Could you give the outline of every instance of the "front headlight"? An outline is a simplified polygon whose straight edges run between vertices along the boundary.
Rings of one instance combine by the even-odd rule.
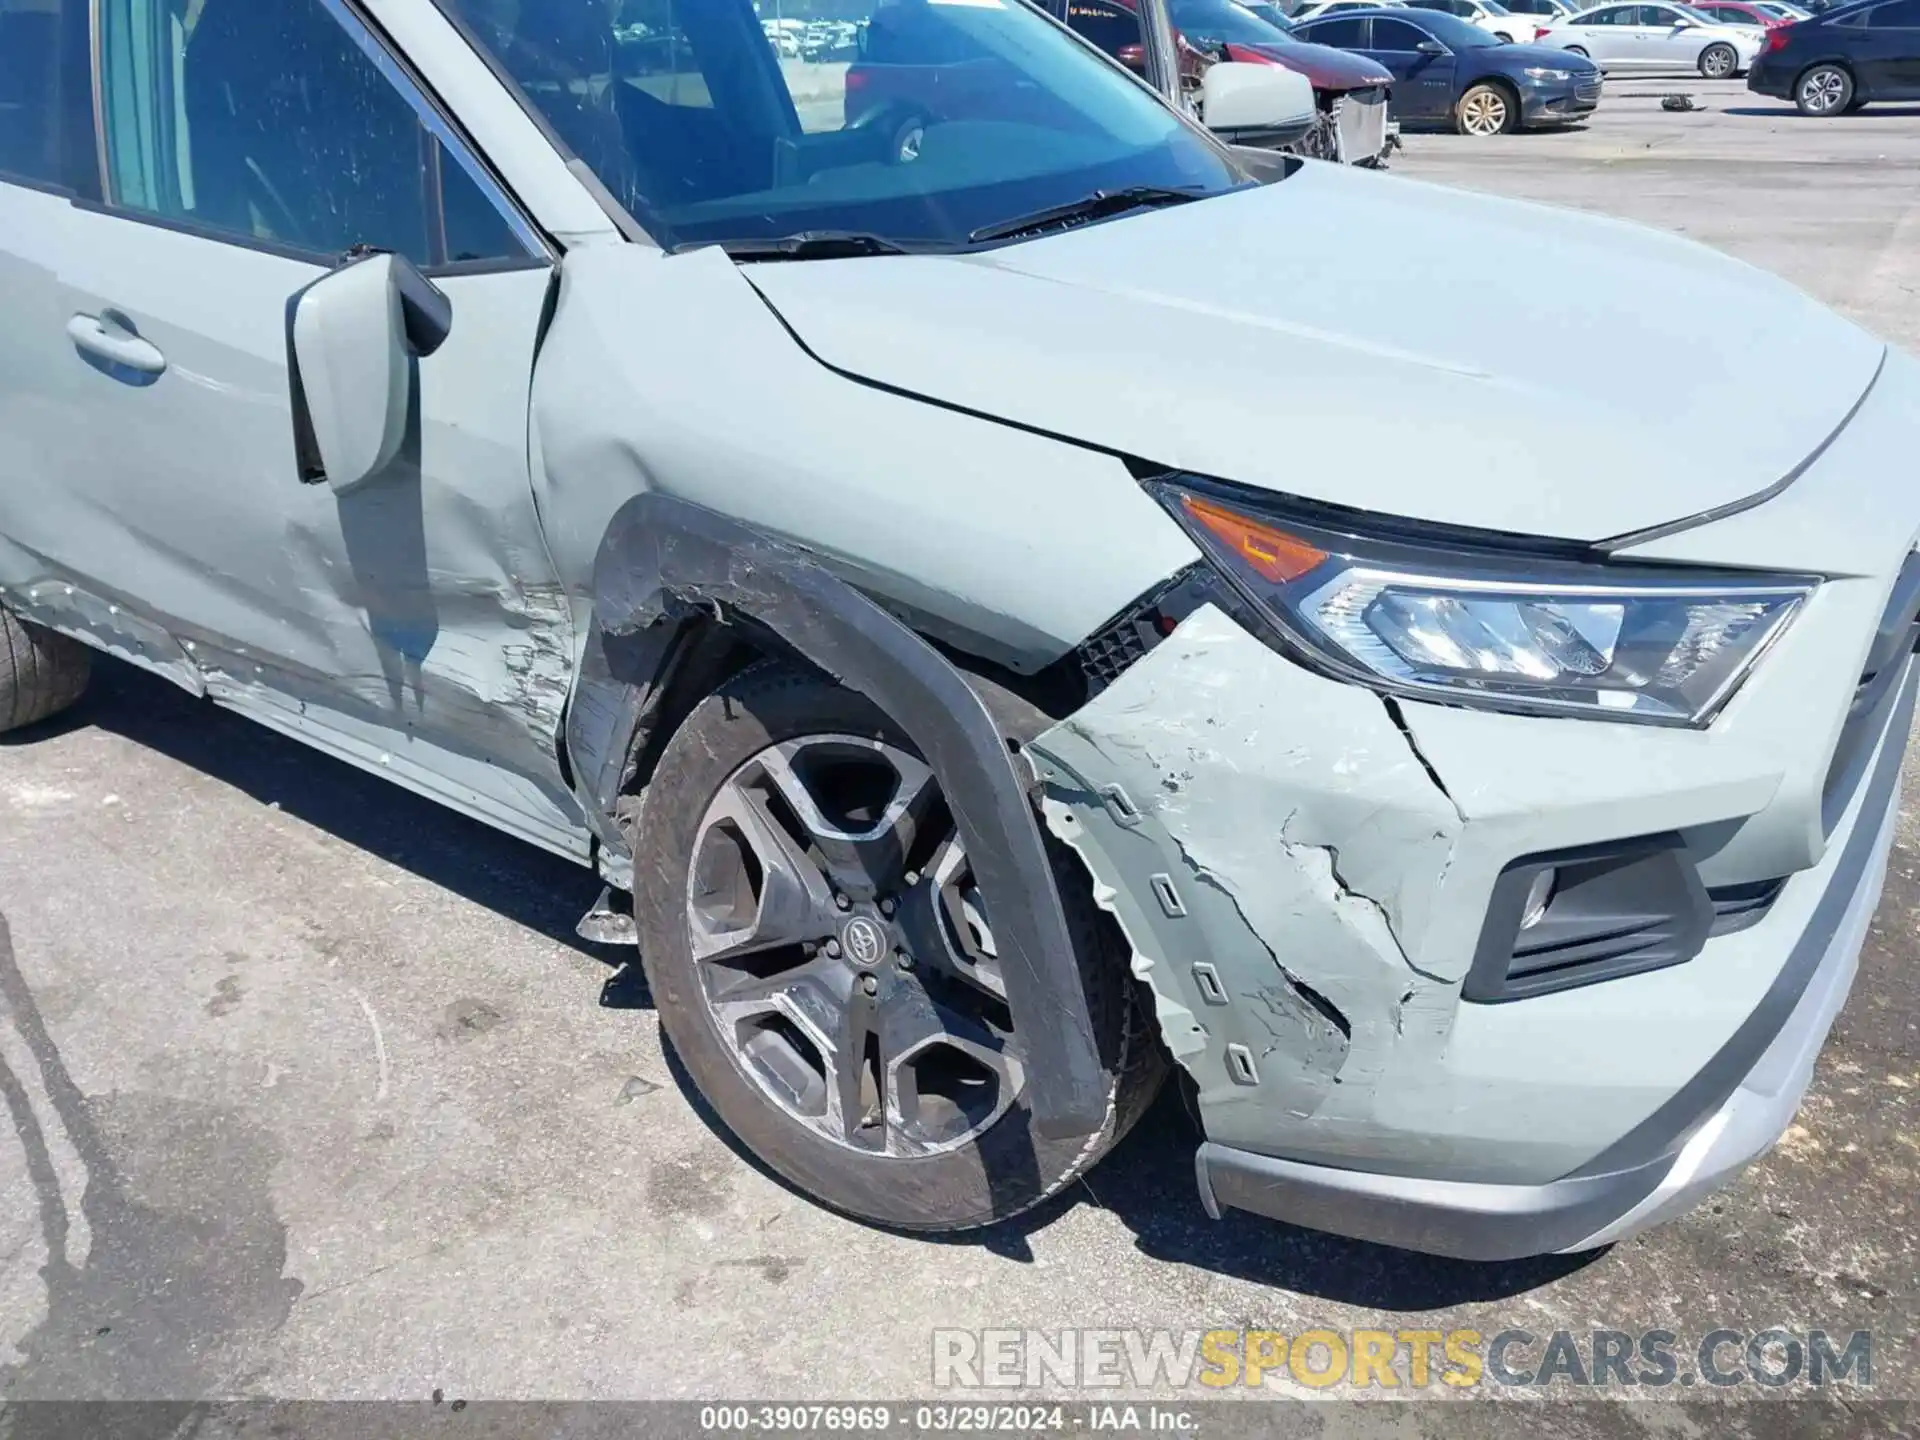
[[[1227,578],[1310,662],[1383,691],[1497,709],[1673,725],[1706,726],[1819,583],[1811,577],[1680,571],[1561,556],[1532,556],[1500,546],[1454,548],[1411,540],[1370,537],[1283,518],[1212,486],[1157,481],[1150,488]]]
[[[1526,67],[1523,73],[1529,78],[1538,81],[1565,81],[1571,78],[1572,72],[1566,69],[1547,67]]]

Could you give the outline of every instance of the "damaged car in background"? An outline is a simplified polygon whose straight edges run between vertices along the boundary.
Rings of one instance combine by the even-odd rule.
[[[1179,104],[1189,105],[1216,129],[1218,120],[1205,114],[1204,77],[1220,61],[1275,67],[1304,76],[1312,87],[1314,106],[1309,128],[1301,136],[1258,144],[1311,158],[1380,168],[1400,142],[1398,126],[1390,117],[1392,72],[1374,60],[1291,35],[1287,19],[1227,0],[1031,0]]]
[[[1419,1250],[1485,1259],[1597,1247],[1689,1206],[1767,1148],[1789,1123],[1850,983],[1887,862],[1915,684],[1920,366],[1776,280],[1690,243],[1616,223],[1286,158],[1256,176],[1234,151],[1033,8],[994,0],[874,0],[865,25],[927,84],[1004,87],[1002,110],[965,106],[900,144],[901,103],[850,112],[832,74],[799,95],[747,0],[286,0],[0,3],[0,47],[51,80],[0,111],[0,634],[0,721],[25,727],[75,701],[97,649],[598,871],[611,892],[582,924],[636,938],[662,1028],[720,1121],[789,1184],[863,1221],[925,1232],[990,1225],[1055,1194],[1113,1147],[1174,1064],[1196,1095],[1200,1200]],[[1269,70],[1219,63],[1202,82],[1239,129],[1276,121],[1298,97]],[[1508,284],[1514,251],[1553,252],[1580,287]],[[1514,351],[1512,333],[1556,336],[1555,366]],[[1788,391],[1771,382],[1777,353],[1817,358]]]

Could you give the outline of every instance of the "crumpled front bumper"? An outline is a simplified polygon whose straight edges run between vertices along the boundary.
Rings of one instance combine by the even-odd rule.
[[[1205,1142],[1195,1155],[1201,1202],[1215,1219],[1226,1206],[1405,1248],[1481,1261],[1555,1251],[1580,1251],[1615,1242],[1689,1209],[1770,1148],[1790,1124],[1812,1079],[1814,1063],[1852,985],[1861,948],[1882,888],[1898,808],[1900,762],[1912,721],[1916,668],[1910,661],[1902,694],[1844,841],[1809,883],[1819,888],[1819,901],[1762,1006],[1696,1077],[1696,1094],[1676,1096],[1662,1127],[1638,1146],[1618,1145],[1571,1175],[1542,1184],[1495,1184],[1378,1174],[1310,1165]]]
[[[1717,724],[1705,732],[1522,717],[1396,701],[1301,669],[1212,607],[1203,607],[1081,710],[1028,744],[1050,827],[1086,861],[1099,899],[1126,931],[1170,1050],[1194,1080],[1208,1141],[1197,1158],[1203,1200],[1403,1247],[1485,1260],[1600,1245],[1685,1208],[1767,1147],[1789,1123],[1849,982],[1883,874],[1916,676],[1909,670],[1843,815],[1823,834],[1820,786],[1887,584],[1863,578],[1826,584]],[[1789,876],[1759,923],[1715,937],[1683,964],[1496,1005],[1460,998],[1496,876],[1517,857],[1659,832],[1685,836],[1709,886]]]

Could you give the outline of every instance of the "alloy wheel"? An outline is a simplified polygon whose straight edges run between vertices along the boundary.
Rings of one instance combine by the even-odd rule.
[[[1821,67],[1808,74],[1801,83],[1799,98],[1803,108],[1813,114],[1829,114],[1842,107],[1846,100],[1847,80],[1841,72],[1831,67]]]
[[[1506,101],[1498,92],[1491,89],[1482,89],[1469,94],[1461,105],[1461,126],[1469,135],[1486,136],[1502,133],[1507,123],[1508,108]]]
[[[1725,78],[1732,73],[1737,66],[1737,56],[1730,48],[1722,45],[1710,46],[1702,59],[1701,68],[1704,77],[1715,79]]]
[[[791,1119],[838,1145],[875,1156],[906,1157],[937,1153],[968,1144],[1000,1119],[1025,1084],[1021,1047],[1014,1036],[988,913],[934,775],[926,763],[895,745],[854,735],[822,734],[772,744],[742,763],[719,789],[700,821],[688,876],[686,921],[706,1010],[734,1065]]]

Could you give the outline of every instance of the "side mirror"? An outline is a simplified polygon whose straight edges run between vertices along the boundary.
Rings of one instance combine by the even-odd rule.
[[[1232,143],[1287,144],[1305,135],[1315,119],[1315,103],[1311,85],[1305,77],[1285,68],[1257,63],[1219,62],[1207,69],[1201,85],[1201,117],[1207,128]]]
[[[1434,40],[1429,39],[1418,42],[1415,47],[1416,53],[1425,56],[1441,56],[1449,53],[1444,45]]]
[[[382,471],[396,458],[406,438],[414,394],[416,361],[435,352],[451,333],[451,301],[403,256],[376,252],[356,257],[291,297],[287,309],[288,362],[298,474],[303,483],[328,483],[338,490],[349,490]]]

